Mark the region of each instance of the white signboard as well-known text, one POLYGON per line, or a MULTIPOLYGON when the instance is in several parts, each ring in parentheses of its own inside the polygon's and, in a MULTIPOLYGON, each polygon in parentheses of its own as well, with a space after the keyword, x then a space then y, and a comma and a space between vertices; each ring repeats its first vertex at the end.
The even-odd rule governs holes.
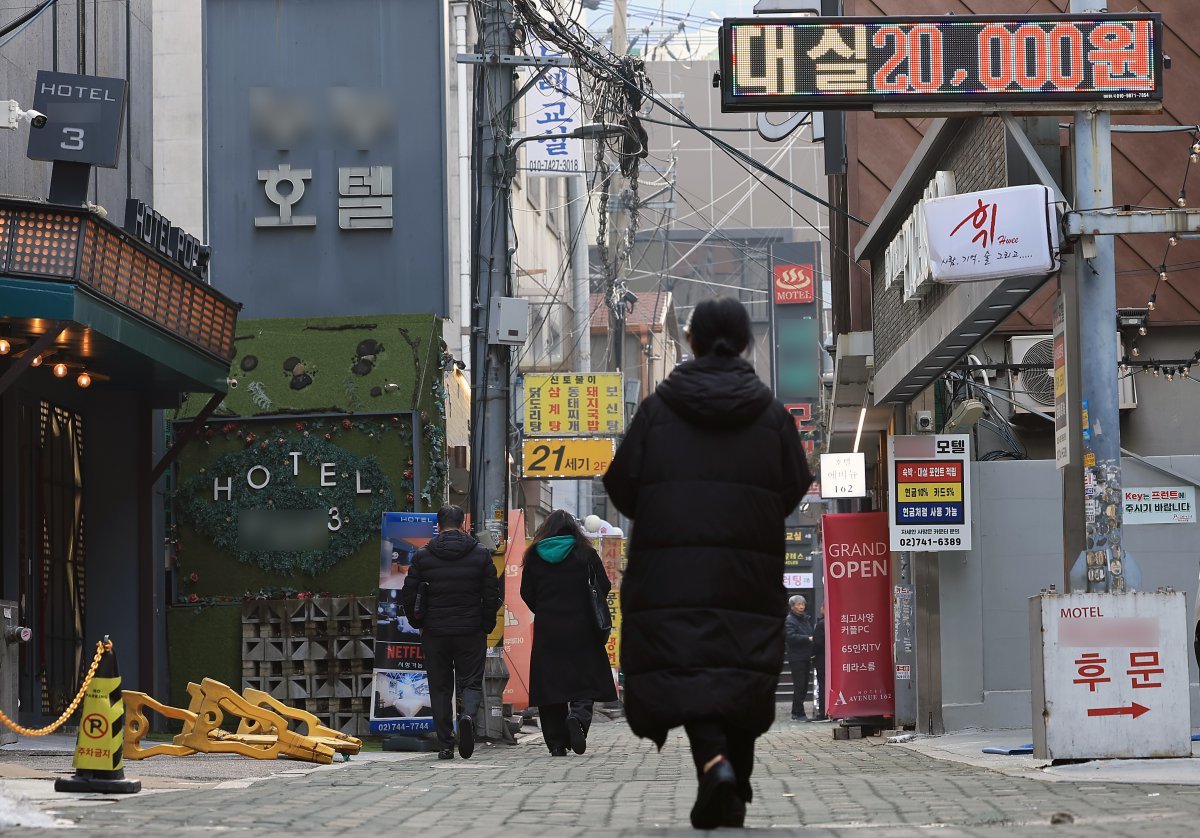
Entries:
POLYGON ((928 184, 921 199, 914 208, 885 252, 885 276, 888 284, 902 283, 904 302, 922 298, 932 285, 932 278, 923 217, 920 208, 925 201, 953 194, 957 190, 953 171, 938 171, 928 184))
POLYGON ((1041 759, 1077 759, 1183 757, 1191 756, 1186 602, 1183 592, 1163 593, 1111 593, 1044 594, 1030 598, 1034 757, 1041 759))
POLYGON ((865 453, 823 453, 820 458, 820 490, 822 498, 854 498, 866 496, 866 478, 865 453))
POLYGON ((1124 489, 1124 524, 1163 524, 1194 523, 1196 519, 1195 492, 1194 487, 1188 486, 1168 487, 1130 488, 1124 489))
POLYGON ((813 587, 813 572, 805 572, 803 573, 785 573, 783 576, 784 587, 790 589, 809 589, 813 587))
POLYGON ((930 266, 934 281, 946 283, 989 280, 1007 277, 1044 275, 1059 269, 1057 215, 1050 190, 1040 185, 1027 185, 958 195, 923 201, 921 206, 930 266))
MULTIPOLYGON (((564 67, 550 66, 524 97, 525 117, 524 127, 526 135, 547 135, 548 139, 529 141, 524 144, 526 151, 525 165, 528 176, 584 173, 583 141, 579 139, 566 139, 559 136, 578 129, 584 121, 578 77, 575 71, 564 67)), ((531 54, 535 56, 557 56, 562 54, 551 47, 536 41, 531 44, 531 54)))
POLYGON ((889 505, 890 549, 896 551, 965 551, 971 548, 970 482, 970 437, 966 435, 909 435, 889 437, 889 505))

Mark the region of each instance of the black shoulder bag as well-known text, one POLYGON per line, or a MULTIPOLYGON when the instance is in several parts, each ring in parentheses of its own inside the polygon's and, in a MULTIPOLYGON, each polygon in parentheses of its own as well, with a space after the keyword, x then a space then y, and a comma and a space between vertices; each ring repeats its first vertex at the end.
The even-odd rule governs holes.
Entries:
POLYGON ((601 633, 608 634, 612 629, 611 615, 607 603, 607 598, 597 587, 593 564, 588 562, 588 582, 589 596, 593 620, 594 624, 601 633))

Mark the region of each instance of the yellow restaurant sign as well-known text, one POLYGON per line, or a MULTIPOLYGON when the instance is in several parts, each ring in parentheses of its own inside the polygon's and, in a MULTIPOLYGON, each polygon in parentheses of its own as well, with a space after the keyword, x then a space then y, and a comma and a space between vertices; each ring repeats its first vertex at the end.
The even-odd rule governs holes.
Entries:
POLYGON ((525 374, 524 436, 528 437, 551 436, 599 436, 621 434, 624 429, 624 415, 621 373, 566 373, 562 374, 525 374))
POLYGON ((600 476, 607 470, 615 451, 615 440, 611 438, 542 438, 524 440, 522 474, 529 478, 584 478, 600 476))

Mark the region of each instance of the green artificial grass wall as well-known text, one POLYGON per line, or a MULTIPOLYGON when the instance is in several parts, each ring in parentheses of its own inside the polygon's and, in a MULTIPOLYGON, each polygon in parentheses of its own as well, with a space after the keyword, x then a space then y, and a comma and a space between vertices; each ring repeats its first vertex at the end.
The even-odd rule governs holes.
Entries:
POLYGON ((445 475, 441 321, 427 314, 370 317, 251 320, 239 322, 230 377, 236 384, 204 426, 194 430, 187 422, 209 401, 204 394, 192 394, 174 416, 173 432, 193 434, 175 464, 171 505, 172 605, 168 619, 172 700, 187 705, 186 682, 209 676, 241 688, 240 602, 246 597, 290 597, 300 593, 375 596, 380 568, 380 515, 382 511, 430 511, 440 506, 445 475), (303 510, 326 516, 339 527, 322 550, 246 549, 239 526, 242 510, 303 510))

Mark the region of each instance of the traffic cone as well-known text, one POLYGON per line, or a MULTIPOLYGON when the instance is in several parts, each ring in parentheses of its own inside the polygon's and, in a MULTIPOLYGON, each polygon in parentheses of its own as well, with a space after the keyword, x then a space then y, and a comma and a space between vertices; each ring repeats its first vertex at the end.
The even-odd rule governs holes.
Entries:
POLYGON ((55 790, 61 792, 94 792, 114 794, 126 794, 140 792, 141 781, 125 779, 123 764, 124 727, 125 717, 121 683, 116 655, 107 635, 104 639, 106 647, 83 700, 73 764, 75 771, 73 776, 56 779, 55 790))

